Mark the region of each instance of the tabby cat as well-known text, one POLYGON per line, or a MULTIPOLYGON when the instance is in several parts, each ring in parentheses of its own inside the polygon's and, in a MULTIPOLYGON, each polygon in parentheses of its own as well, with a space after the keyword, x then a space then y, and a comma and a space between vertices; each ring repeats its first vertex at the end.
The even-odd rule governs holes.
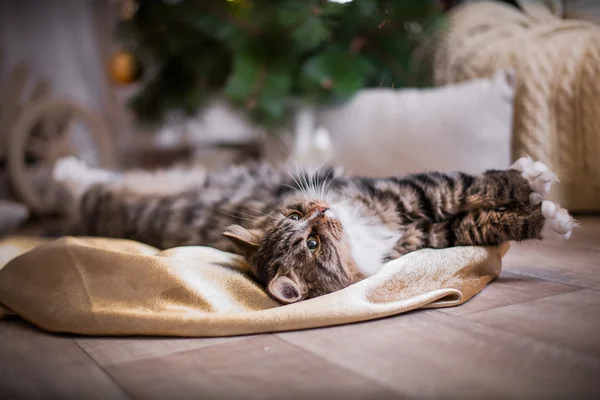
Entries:
POLYGON ((566 210, 543 198, 557 178, 545 165, 527 158, 519 159, 509 170, 491 170, 476 176, 460 173, 423 173, 399 177, 372 178, 348 176, 333 168, 322 168, 312 174, 293 173, 261 163, 232 167, 222 172, 164 176, 145 174, 117 173, 89 169, 75 158, 60 160, 53 173, 57 179, 68 184, 79 200, 79 221, 82 234, 131 239, 162 248, 186 245, 204 245, 239 254, 246 258, 258 281, 266 287, 269 294, 282 303, 291 303, 336 291, 378 272, 385 262, 419 249, 471 245, 497 245, 504 242, 539 239, 549 230, 569 239, 574 222, 566 210), (175 183, 179 185, 175 193, 167 194, 162 185, 175 183), (139 191, 140 176, 145 176, 147 184, 143 185, 149 193, 139 191))

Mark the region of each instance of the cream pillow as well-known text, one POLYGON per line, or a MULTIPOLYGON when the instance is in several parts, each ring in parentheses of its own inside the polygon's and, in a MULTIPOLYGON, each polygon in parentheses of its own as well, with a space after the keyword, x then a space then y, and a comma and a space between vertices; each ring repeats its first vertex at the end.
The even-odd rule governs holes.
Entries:
POLYGON ((399 174, 429 170, 460 170, 471 173, 479 173, 486 169, 509 167, 511 160, 511 135, 515 79, 512 71, 502 71, 488 79, 476 79, 471 81, 434 88, 397 90, 380 88, 364 90, 358 93, 349 104, 324 112, 319 121, 330 133, 334 162, 348 168, 351 173, 372 176, 399 174))

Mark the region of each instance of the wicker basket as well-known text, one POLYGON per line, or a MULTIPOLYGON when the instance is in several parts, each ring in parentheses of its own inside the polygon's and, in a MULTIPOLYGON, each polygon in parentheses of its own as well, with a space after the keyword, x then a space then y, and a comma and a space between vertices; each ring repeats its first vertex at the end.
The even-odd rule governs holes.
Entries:
POLYGON ((577 20, 563 20, 553 16, 551 11, 529 5, 524 12, 514 7, 496 2, 485 1, 462 4, 451 12, 449 25, 436 51, 433 74, 438 85, 492 75, 496 70, 511 68, 515 70, 518 82, 515 100, 512 153, 514 159, 526 155, 546 162, 560 177, 561 183, 553 188, 551 198, 574 211, 600 211, 600 27, 589 22, 577 20))

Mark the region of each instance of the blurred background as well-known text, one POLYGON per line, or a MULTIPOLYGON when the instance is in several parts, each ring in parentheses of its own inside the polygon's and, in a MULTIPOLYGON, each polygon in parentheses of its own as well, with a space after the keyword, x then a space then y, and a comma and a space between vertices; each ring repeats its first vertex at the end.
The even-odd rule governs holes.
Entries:
POLYGON ((72 154, 95 166, 122 169, 199 165, 209 170, 260 159, 278 163, 292 159, 306 167, 328 162, 342 165, 355 174, 375 176, 430 170, 461 170, 472 173, 509 166, 513 160, 525 154, 548 163, 563 182, 551 195, 573 211, 597 211, 600 207, 600 49, 600 2, 577 0, 520 1, 278 0, 3 0, 0 9, 0 231, 8 232, 29 219, 56 215, 60 209, 61 195, 50 179, 52 167, 58 158, 72 154))

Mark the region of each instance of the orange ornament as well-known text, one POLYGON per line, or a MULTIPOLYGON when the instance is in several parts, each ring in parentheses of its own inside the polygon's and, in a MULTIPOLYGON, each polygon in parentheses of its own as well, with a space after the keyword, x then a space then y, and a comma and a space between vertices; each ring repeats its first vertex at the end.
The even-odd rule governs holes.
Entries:
POLYGON ((131 52, 121 50, 114 53, 109 60, 109 72, 112 79, 116 82, 122 84, 128 84, 137 81, 141 75, 141 69, 139 64, 131 52))

